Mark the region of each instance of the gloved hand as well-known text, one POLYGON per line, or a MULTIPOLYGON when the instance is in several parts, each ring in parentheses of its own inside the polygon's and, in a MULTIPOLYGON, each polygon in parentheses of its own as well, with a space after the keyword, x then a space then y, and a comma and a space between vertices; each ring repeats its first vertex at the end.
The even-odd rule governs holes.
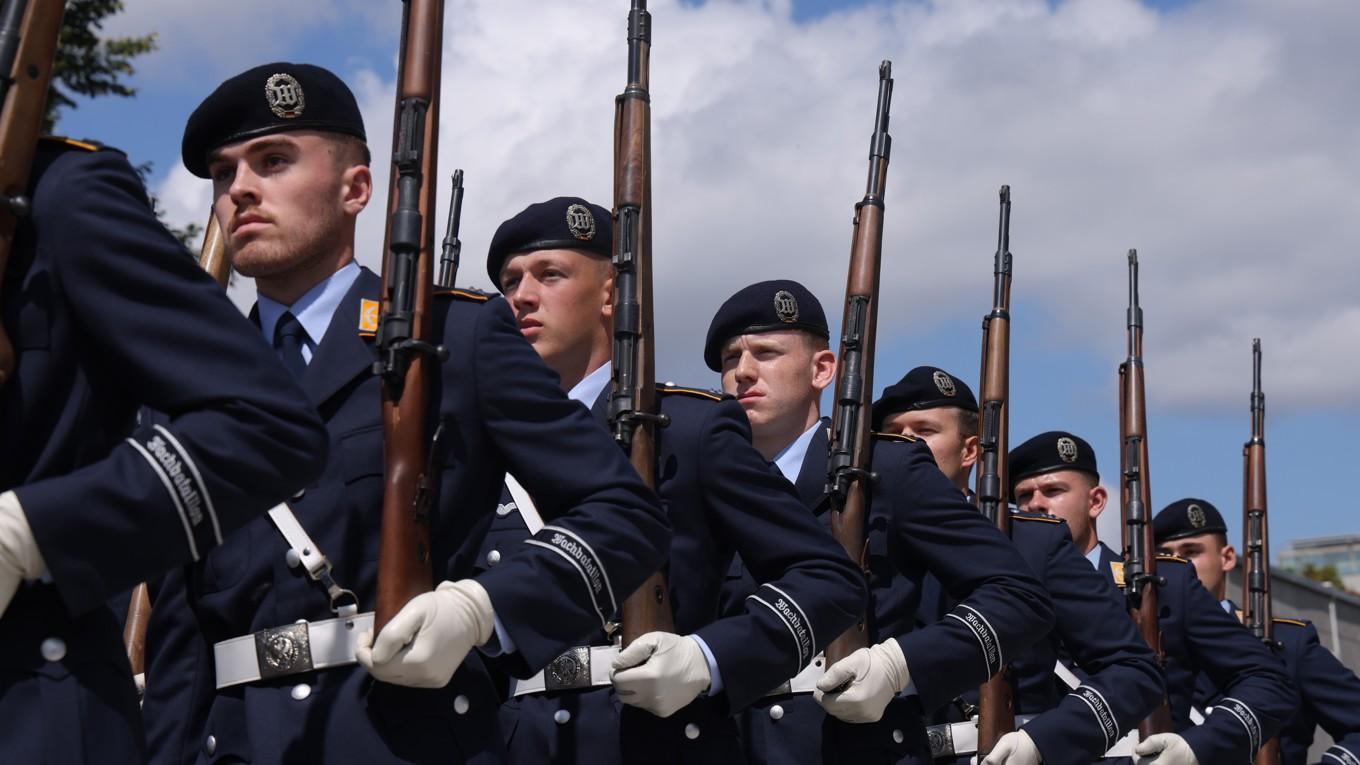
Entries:
POLYGON ((1030 736, 1023 730, 1005 733, 997 742, 990 753, 982 760, 982 765, 1041 765, 1042 759, 1040 752, 1030 736))
POLYGON ((0 494, 0 617, 4 613, 22 581, 38 579, 47 569, 39 551, 31 529, 16 494, 12 490, 0 494))
POLYGON ((1133 749, 1137 756, 1135 760, 1136 765, 1198 765, 1198 761, 1190 746, 1180 735, 1172 733, 1153 734, 1143 740, 1133 749))
POLYGON ((610 677, 621 702, 644 709, 660 717, 668 717, 687 705, 710 687, 711 677, 705 656, 696 639, 665 632, 651 632, 638 637, 612 661, 610 677))
POLYGON ((494 617, 489 595, 479 583, 469 578, 455 582, 442 581, 434 591, 422 594, 409 601, 382 629, 375 640, 371 630, 358 635, 356 658, 377 680, 410 687, 435 688, 446 686, 470 649, 488 642, 494 630, 494 617))
POLYGON ((890 638, 879 644, 858 650, 830 667, 818 682, 814 697, 832 716, 849 723, 867 723, 879 721, 891 699, 908 685, 910 677, 904 656, 896 640, 890 638))

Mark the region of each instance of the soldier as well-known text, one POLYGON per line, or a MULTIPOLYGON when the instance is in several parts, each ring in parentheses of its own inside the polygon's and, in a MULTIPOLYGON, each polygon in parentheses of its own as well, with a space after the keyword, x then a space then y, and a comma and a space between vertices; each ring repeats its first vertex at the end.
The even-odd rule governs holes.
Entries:
MULTIPOLYGON (((1165 660, 1165 680, 1174 733, 1155 735, 1137 745, 1135 752, 1154 765, 1184 765, 1247 761, 1265 740, 1276 734, 1298 700, 1278 659, 1216 605, 1185 559, 1158 555, 1156 573, 1167 581, 1158 588, 1160 629, 1165 660), (1230 695, 1198 727, 1192 723, 1190 711, 1196 676, 1201 670, 1230 695)), ((1123 588, 1123 558, 1099 541, 1095 521, 1107 504, 1108 494, 1100 482, 1095 455, 1087 442, 1070 433, 1056 431, 1039 434, 1010 451, 1009 460, 1012 497, 1022 511, 1050 513, 1066 521, 1077 546, 1091 564, 1117 586, 1123 588)))
MULTIPOLYGON (((617 654, 607 629, 551 667, 545 676, 513 684, 506 710, 512 759, 522 762, 678 761, 702 763, 742 761, 732 715, 810 664, 821 647, 855 622, 864 602, 863 584, 855 566, 804 510, 791 486, 768 466, 751 444, 749 427, 740 406, 732 398, 667 384, 659 389, 660 411, 669 421, 660 431, 656 478, 675 531, 667 572, 677 634, 650 633, 617 654), (735 551, 741 555, 763 585, 726 617, 719 610, 720 587, 735 551), (568 672, 579 657, 589 657, 589 668, 568 672)), ((488 272, 515 309, 521 330, 560 379, 562 387, 605 424, 611 376, 612 334, 612 226, 609 211, 578 198, 562 197, 527 207, 496 230, 488 257, 488 272)), ((487 564, 523 538, 528 515, 517 501, 519 512, 506 514, 507 536, 487 553, 487 564)))
MULTIPOLYGON (((1153 652, 1139 636, 1120 603, 1113 585, 1091 568, 1073 544, 1065 523, 1054 516, 1029 513, 1012 513, 1011 540, 1052 597, 1057 619, 1047 638, 1011 660, 1017 730, 1002 737, 982 763, 989 765, 1088 763, 1104 754, 1130 756, 1132 743, 1123 744, 1121 751, 1109 752, 1123 736, 1154 709, 1165 691, 1153 652)), ((922 366, 910 371, 874 404, 873 419, 877 430, 919 437, 928 444, 945 473, 957 489, 968 496, 968 477, 978 456, 978 405, 969 385, 939 368, 922 366)), ((940 741, 937 759, 951 750, 961 763, 976 752, 975 727, 961 711, 977 705, 977 693, 969 692, 945 710, 932 741, 940 741), (973 738, 966 747, 955 730, 973 738)), ((932 577, 925 590, 936 597, 923 599, 923 619, 929 623, 941 618, 953 601, 932 577)))
MULTIPOLYGON (((1274 618, 1272 634, 1279 655, 1303 702, 1279 734, 1282 765, 1303 765, 1319 724, 1336 743, 1323 753, 1323 758, 1349 765, 1360 763, 1360 680, 1320 643, 1316 629, 1310 622, 1285 618, 1274 618)), ((1237 567, 1238 557, 1234 547, 1228 543, 1223 517, 1212 504, 1202 499, 1187 498, 1171 503, 1154 517, 1154 533, 1160 550, 1189 560, 1194 566, 1201 582, 1227 613, 1241 617, 1235 605, 1226 597, 1227 573, 1237 567)), ((1206 675, 1200 674, 1194 705, 1201 710, 1218 704, 1221 695, 1206 675)))
MULTIPOLYGON (((867 552, 872 602, 867 623, 872 644, 826 670, 800 674, 745 716, 749 754, 756 762, 931 762, 923 716, 1001 669, 1004 657, 1018 653, 1043 635, 1051 625, 1052 611, 1047 596, 1007 540, 978 514, 939 471, 926 444, 912 436, 875 434, 867 552), (933 625, 917 629, 913 623, 926 571, 935 572, 959 604, 933 625)), ((828 348, 829 331, 821 304, 803 285, 787 279, 756 283, 737 292, 720 307, 707 332, 704 360, 721 375, 724 392, 736 396, 750 420, 758 448, 796 486, 808 512, 825 527, 831 522, 825 487, 829 453, 828 421, 820 415, 820 394, 835 378, 837 358, 828 348)))
POLYGON ((82 141, 42 139, 29 186, 30 214, 21 219, 4 279, 3 326, 16 351, 16 368, 0 393, 0 646, 0 763, 144 762, 145 742, 129 663, 121 643, 123 615, 103 605, 108 598, 177 565, 202 558, 237 529, 319 474, 327 447, 320 423, 299 390, 242 316, 156 219, 139 177, 120 152, 82 141), (160 424, 137 421, 141 406, 163 413, 160 424))
POLYGON ((431 556, 438 587, 411 600, 374 639, 371 613, 355 613, 375 602, 384 467, 379 380, 372 374, 380 278, 353 262, 356 217, 369 201, 372 184, 361 116, 351 91, 331 73, 318 67, 278 62, 252 69, 222 83, 192 114, 185 129, 182 158, 190 172, 213 181, 214 209, 237 269, 256 279, 260 299, 252 315, 326 421, 333 455, 323 476, 292 497, 285 510, 253 524, 167 588, 185 609, 156 608, 149 644, 147 712, 158 762, 494 762, 504 757, 495 692, 483 658, 494 657, 527 676, 610 615, 614 594, 633 588, 662 561, 669 532, 660 508, 611 441, 556 386, 554 377, 520 335, 505 301, 467 292, 442 293, 434 302, 434 341, 448 347, 448 359, 436 367, 430 433, 437 417, 445 432, 432 451, 438 478, 437 506, 431 519, 431 556), (505 469, 515 469, 552 522, 518 553, 473 578, 472 558, 493 514, 505 469))

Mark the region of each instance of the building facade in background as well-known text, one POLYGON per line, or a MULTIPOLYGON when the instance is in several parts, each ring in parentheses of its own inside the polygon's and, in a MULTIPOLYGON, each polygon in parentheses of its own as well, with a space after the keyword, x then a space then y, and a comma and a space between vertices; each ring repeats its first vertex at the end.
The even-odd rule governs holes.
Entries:
POLYGON ((1304 573, 1310 566, 1316 570, 1332 567, 1341 580, 1345 589, 1352 593, 1360 593, 1360 533, 1294 540, 1290 547, 1279 554, 1277 566, 1298 573, 1304 573))

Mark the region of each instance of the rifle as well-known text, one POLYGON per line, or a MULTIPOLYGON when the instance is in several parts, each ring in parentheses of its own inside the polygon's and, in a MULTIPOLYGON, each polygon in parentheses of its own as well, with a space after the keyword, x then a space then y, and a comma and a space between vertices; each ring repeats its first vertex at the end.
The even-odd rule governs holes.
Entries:
MULTIPOLYGON (((632 0, 628 21, 628 78, 624 92, 616 97, 614 148, 614 216, 616 221, 613 262, 615 266, 613 359, 609 416, 613 437, 629 455, 631 464, 649 488, 655 488, 656 452, 656 427, 665 427, 666 419, 658 413, 655 388, 651 229, 649 61, 651 23, 645 0, 632 0)), ((674 632, 673 615, 664 575, 658 570, 627 598, 621 606, 622 641, 625 646, 650 631, 674 632)))
MULTIPOLYGON (((976 496, 979 510, 1009 538, 1011 530, 1011 519, 1003 487, 1008 486, 1005 456, 1008 452, 1008 407, 1010 318, 1009 314, 1012 262, 1009 246, 1009 231, 1011 204, 1009 185, 1000 188, 1000 213, 997 249, 994 258, 993 308, 983 321, 983 344, 979 393, 981 421, 976 496)), ((1008 666, 981 685, 979 693, 978 754, 987 755, 1003 735, 1014 730, 1013 690, 1008 666)))
MULTIPOLYGON (((865 196, 856 204, 836 384, 837 393, 832 420, 826 490, 832 508, 831 531, 853 561, 858 561, 867 576, 867 482, 873 480, 869 413, 873 394, 872 371, 880 277, 885 187, 891 144, 888 128, 893 81, 890 61, 884 59, 879 68, 879 85, 874 128, 871 138, 865 196)), ((865 617, 826 647, 828 666, 869 645, 865 617)))
MULTIPOLYGON (((1261 381, 1262 356, 1260 338, 1253 340, 1253 386, 1250 401, 1252 419, 1251 438, 1243 446, 1244 470, 1243 506, 1245 566, 1243 580, 1244 622, 1253 635, 1270 646, 1274 646, 1269 567, 1267 504, 1265 465, 1264 424, 1265 409, 1261 381)), ((1255 759, 1256 765, 1277 765, 1281 760, 1278 738, 1271 738, 1258 751, 1255 759)))
POLYGON ((382 280, 382 305, 377 336, 379 356, 373 371, 381 378, 385 479, 374 634, 413 597, 432 588, 433 576, 429 547, 429 518, 436 478, 427 460, 437 452, 438 431, 432 447, 427 436, 427 413, 431 373, 429 365, 447 357, 447 350, 428 343, 432 282, 433 215, 436 191, 430 180, 437 166, 438 105, 444 0, 404 0, 394 127, 393 156, 382 280))
MULTIPOLYGON (((1143 316, 1138 297, 1138 263, 1136 249, 1128 252, 1129 274, 1129 307, 1127 311, 1127 360, 1119 366, 1120 402, 1121 469, 1122 480, 1121 507, 1124 522, 1126 602, 1141 636, 1154 651, 1160 664, 1165 661, 1158 620, 1158 587, 1165 585, 1165 580, 1156 574, 1155 539, 1149 513, 1150 491, 1147 473, 1148 456, 1143 362, 1142 357, 1143 316)), ((1159 706, 1139 724, 1140 737, 1145 738, 1153 734, 1172 731, 1168 705, 1164 696, 1159 706)))
MULTIPOLYGON (((20 219, 29 214, 31 202, 27 194, 65 8, 65 2, 24 0, 6 0, 0 12, 0 281, 4 274, 20 219)), ((13 345, 0 326, 0 388, 14 371, 16 360, 13 345)))
POLYGON ((452 193, 445 233, 442 245, 439 274, 437 283, 441 288, 454 289, 461 253, 461 241, 458 237, 460 227, 462 202, 464 193, 463 182, 463 169, 456 169, 452 177, 452 193))
MULTIPOLYGON (((144 674, 145 642, 151 607, 147 583, 139 583, 132 591, 125 622, 123 638, 126 653, 134 677, 144 674)), ((221 287, 226 288, 231 270, 231 262, 225 251, 225 240, 215 215, 210 213, 199 257, 199 264, 221 287)))

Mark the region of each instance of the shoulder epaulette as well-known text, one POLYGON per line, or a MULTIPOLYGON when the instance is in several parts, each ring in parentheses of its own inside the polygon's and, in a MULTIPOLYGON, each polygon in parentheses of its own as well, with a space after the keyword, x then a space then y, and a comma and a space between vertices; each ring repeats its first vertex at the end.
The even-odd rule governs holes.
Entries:
POLYGON ((1155 557, 1160 561, 1164 561, 1177 562, 1186 564, 1190 564, 1189 560, 1180 556, 1164 554, 1159 554, 1155 557))
POLYGON ((722 393, 718 391, 699 389, 679 386, 670 382, 657 384, 658 392, 665 394, 672 394, 676 393, 715 401, 721 401, 723 397, 722 393))
POLYGON ((474 302, 487 302, 494 296, 490 293, 471 288, 460 288, 446 289, 436 289, 434 296, 438 298, 444 298, 473 301, 474 302))
POLYGON ((915 442, 919 440, 917 437, 909 435, 881 432, 871 432, 872 439, 887 441, 915 442))
POLYGON ((1033 521, 1056 524, 1061 524, 1066 521, 1054 515, 1040 513, 1022 512, 1012 512, 1011 520, 1033 521))
POLYGON ((1271 620, 1275 623, 1288 624, 1301 627, 1306 627, 1308 623, 1302 620, 1276 617, 1271 620))
POLYGON ((97 151, 105 147, 97 143, 88 141, 84 141, 62 136, 42 136, 40 140, 65 147, 73 148, 91 152, 97 151))

